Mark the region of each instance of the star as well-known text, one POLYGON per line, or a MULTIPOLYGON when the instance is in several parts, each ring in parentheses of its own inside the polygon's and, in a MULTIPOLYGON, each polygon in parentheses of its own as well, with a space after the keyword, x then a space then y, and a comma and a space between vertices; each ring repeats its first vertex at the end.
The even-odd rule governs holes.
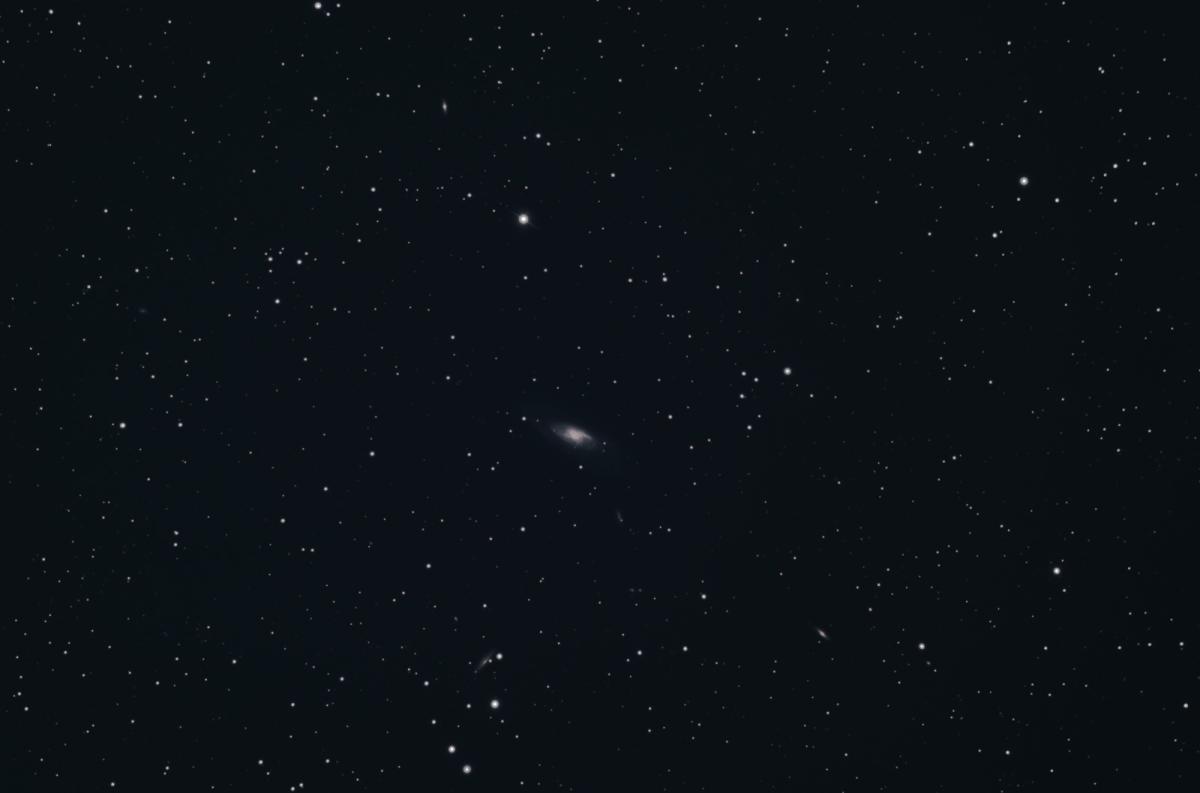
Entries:
POLYGON ((521 213, 517 215, 517 221, 519 225, 525 226, 529 225, 530 221, 530 216, 526 213, 521 213))

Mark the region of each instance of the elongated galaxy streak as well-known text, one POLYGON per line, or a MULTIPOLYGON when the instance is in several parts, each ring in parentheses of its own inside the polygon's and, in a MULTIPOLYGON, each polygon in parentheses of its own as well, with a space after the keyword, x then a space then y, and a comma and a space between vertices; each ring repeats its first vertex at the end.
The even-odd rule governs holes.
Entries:
POLYGON ((595 439, 587 432, 577 427, 570 425, 558 425, 552 430, 556 436, 570 444, 577 447, 588 446, 594 443, 595 439))

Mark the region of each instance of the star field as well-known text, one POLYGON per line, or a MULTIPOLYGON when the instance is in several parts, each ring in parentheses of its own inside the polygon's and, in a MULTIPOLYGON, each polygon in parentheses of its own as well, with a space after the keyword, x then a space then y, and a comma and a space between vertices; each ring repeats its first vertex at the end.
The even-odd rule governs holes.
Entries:
POLYGON ((392 5, 308 1, 279 5, 8 6, 0 10, 0 121, 6 201, 3 282, 6 598, 1 791, 840 791, 1195 790, 1200 761, 1198 625, 1191 548, 1198 477, 1195 60, 1187 25, 1147 10, 1069 3, 906 8, 887 4, 392 5))

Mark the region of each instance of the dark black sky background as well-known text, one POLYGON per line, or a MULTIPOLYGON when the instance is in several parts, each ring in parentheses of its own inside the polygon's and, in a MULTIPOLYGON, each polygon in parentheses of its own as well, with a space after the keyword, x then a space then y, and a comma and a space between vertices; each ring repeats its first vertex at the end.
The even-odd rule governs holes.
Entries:
POLYGON ((1113 15, 1086 2, 951 6, 711 4, 325 4, 8 6, 0 12, 0 181, 4 186, 3 322, 6 578, 0 790, 512 791, 1195 790, 1198 760, 1195 554, 1197 456, 1195 56, 1186 25, 1133 6, 1113 15), (570 426, 594 439, 576 447, 562 434, 570 426))

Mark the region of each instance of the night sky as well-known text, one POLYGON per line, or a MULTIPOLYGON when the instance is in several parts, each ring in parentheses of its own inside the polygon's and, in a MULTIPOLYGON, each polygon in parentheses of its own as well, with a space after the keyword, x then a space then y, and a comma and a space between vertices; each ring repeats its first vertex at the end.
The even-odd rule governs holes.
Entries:
POLYGON ((1195 41, 1182 21, 1075 1, 944 6, 570 2, 550 5, 317 3, 7 6, 0 11, 2 267, 4 582, 0 789, 6 791, 852 791, 1195 790, 1200 782, 1200 601, 1189 543, 1198 525, 1197 118, 1195 41))

